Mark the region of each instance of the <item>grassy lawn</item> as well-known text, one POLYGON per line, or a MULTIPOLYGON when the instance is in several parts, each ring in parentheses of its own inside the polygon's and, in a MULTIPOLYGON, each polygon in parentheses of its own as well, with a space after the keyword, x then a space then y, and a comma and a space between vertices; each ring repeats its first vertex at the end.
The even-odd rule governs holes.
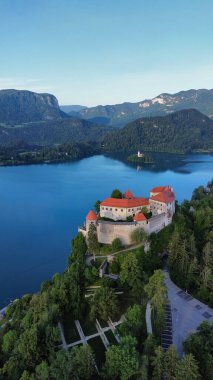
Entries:
POLYGON ((134 253, 136 256, 140 256, 143 251, 143 247, 138 247, 140 248, 131 249, 131 248, 127 251, 121 252, 115 255, 114 257, 116 257, 120 263, 122 262, 124 257, 126 256, 123 256, 130 253, 134 253))
POLYGON ((95 286, 100 286, 102 282, 102 279, 101 278, 97 278, 97 280, 88 287, 87 289, 90 289, 90 286, 92 287, 95 286))
POLYGON ((88 341, 89 344, 93 350, 95 355, 97 365, 100 370, 102 366, 105 361, 105 351, 106 351, 102 341, 100 337, 98 337, 93 339, 92 339, 88 341))
POLYGON ((7 322, 7 318, 4 318, 0 320, 0 327, 7 322))
POLYGON ((62 322, 64 329, 64 333, 66 341, 68 344, 81 339, 75 325, 74 321, 72 321, 71 317, 68 315, 66 315, 62 321, 62 322))
MULTIPOLYGON (((78 344, 77 346, 73 346, 75 347, 80 347, 84 345, 82 344, 78 344)), ((67 351, 72 351, 72 349, 74 347, 71 347, 67 349, 69 350, 67 351)))
POLYGON ((120 307, 121 315, 125 314, 129 306, 131 306, 135 304, 136 303, 137 303, 134 298, 129 296, 124 294, 119 296, 120 303, 120 307))
POLYGON ((108 323, 107 322, 107 321, 100 319, 98 319, 99 322, 102 328, 107 327, 109 327, 108 323))
POLYGON ((105 333, 105 334, 111 346, 112 345, 117 345, 118 343, 112 331, 110 330, 106 332, 105 333))
POLYGON ((96 258, 94 262, 93 263, 94 267, 95 266, 98 270, 104 260, 104 258, 96 258))
POLYGON ((94 334, 98 332, 95 326, 95 322, 90 320, 88 313, 84 318, 83 320, 80 320, 80 323, 84 333, 85 336, 86 334, 86 336, 94 334))

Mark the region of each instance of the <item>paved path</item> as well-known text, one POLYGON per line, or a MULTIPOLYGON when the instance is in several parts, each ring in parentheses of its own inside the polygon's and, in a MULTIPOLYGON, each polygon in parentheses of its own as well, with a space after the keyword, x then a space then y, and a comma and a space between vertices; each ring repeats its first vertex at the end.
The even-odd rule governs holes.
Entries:
POLYGON ((96 337, 100 337, 102 340, 102 342, 104 338, 104 342, 103 342, 105 346, 107 345, 108 347, 109 343, 107 337, 105 336, 105 332, 110 331, 112 331, 117 341, 120 342, 120 339, 118 333, 117 333, 115 328, 123 322, 125 316, 121 316, 120 320, 116 322, 112 322, 110 318, 109 318, 107 327, 101 327, 100 322, 96 321, 96 328, 98 332, 88 336, 85 336, 81 326, 79 320, 75 320, 75 324, 79 334, 80 338, 80 339, 74 342, 67 344, 65 338, 62 324, 59 321, 58 325, 60 332, 62 344, 59 346, 66 350, 71 347, 73 347, 80 344, 88 344, 87 341, 96 337))
POLYGON ((134 245, 125 249, 117 251, 113 253, 110 253, 106 255, 96 255, 96 253, 94 257, 91 253, 91 256, 86 256, 86 264, 89 265, 91 264, 91 262, 94 258, 95 256, 95 259, 102 258, 107 258, 112 257, 116 255, 121 253, 125 253, 141 247, 144 246, 144 243, 139 243, 141 244, 134 245))
POLYGON ((109 342, 105 334, 105 333, 102 328, 98 320, 96 318, 96 324, 95 324, 98 331, 101 339, 107 351, 109 344, 109 342))
POLYGON ((213 323, 213 310, 206 305, 194 298, 190 295, 182 290, 171 281, 167 268, 163 270, 168 293, 168 298, 171 304, 172 317, 173 333, 173 342, 180 356, 183 356, 183 351, 182 344, 185 339, 190 332, 196 331, 197 327, 205 320, 212 321, 213 323))
POLYGON ((150 302, 148 302, 146 308, 146 316, 145 314, 146 322, 147 332, 148 334, 152 334, 152 329, 151 314, 151 306, 150 302))
POLYGON ((59 321, 58 326, 60 333, 62 344, 62 348, 65 350, 67 350, 67 344, 65 339, 63 327, 61 323, 59 321))

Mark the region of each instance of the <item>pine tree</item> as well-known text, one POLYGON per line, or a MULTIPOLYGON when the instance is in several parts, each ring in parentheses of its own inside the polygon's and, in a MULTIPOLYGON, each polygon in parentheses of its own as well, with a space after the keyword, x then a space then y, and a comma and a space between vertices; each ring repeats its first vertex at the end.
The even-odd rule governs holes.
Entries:
POLYGON ((152 366, 153 370, 152 375, 152 380, 162 380, 164 368, 164 354, 162 348, 159 346, 158 346, 155 351, 155 355, 152 359, 152 366))
POLYGON ((177 367, 179 360, 177 352, 174 346, 170 346, 167 351, 165 355, 164 365, 166 378, 168 380, 174 380, 175 372, 176 374, 177 367))
POLYGON ((198 369, 198 365, 193 355, 192 354, 188 354, 184 356, 184 357, 178 364, 176 369, 176 373, 174 379, 175 380, 199 380, 200 378, 199 372, 198 369))

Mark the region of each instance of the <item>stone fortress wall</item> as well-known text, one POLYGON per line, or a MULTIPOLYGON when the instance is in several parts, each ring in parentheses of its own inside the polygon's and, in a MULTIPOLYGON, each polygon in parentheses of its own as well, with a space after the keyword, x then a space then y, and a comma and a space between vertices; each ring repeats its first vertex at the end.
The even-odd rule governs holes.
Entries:
POLYGON ((97 226, 97 231, 98 239, 99 243, 107 244, 111 244, 115 238, 120 238, 122 245, 128 245, 132 244, 131 237, 132 232, 139 228, 143 228, 145 232, 149 234, 154 232, 156 233, 172 222, 172 218, 169 218, 167 214, 163 213, 153 217, 146 222, 137 222, 139 223, 133 222, 120 222, 98 221, 97 226))

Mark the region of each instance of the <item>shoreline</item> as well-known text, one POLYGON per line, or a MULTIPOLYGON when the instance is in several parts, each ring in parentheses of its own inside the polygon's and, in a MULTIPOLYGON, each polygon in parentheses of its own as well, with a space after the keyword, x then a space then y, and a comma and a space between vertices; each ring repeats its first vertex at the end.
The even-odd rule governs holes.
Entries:
MULTIPOLYGON (((32 165, 40 165, 59 164, 76 162, 86 158, 93 157, 99 155, 104 155, 104 156, 113 158, 114 154, 122 154, 126 153, 122 151, 114 152, 101 151, 94 153, 90 154, 77 158, 66 159, 60 160, 51 160, 23 162, 24 161, 18 162, 1 162, 0 160, 0 168, 3 167, 29 166, 32 165)), ((213 151, 200 151, 184 152, 180 152, 158 151, 145 151, 154 154, 168 154, 180 156, 195 155, 212 155, 213 157, 213 151)), ((131 164, 139 164, 152 165, 156 162, 154 160, 149 162, 136 161, 128 160, 128 157, 124 160, 131 164)))

